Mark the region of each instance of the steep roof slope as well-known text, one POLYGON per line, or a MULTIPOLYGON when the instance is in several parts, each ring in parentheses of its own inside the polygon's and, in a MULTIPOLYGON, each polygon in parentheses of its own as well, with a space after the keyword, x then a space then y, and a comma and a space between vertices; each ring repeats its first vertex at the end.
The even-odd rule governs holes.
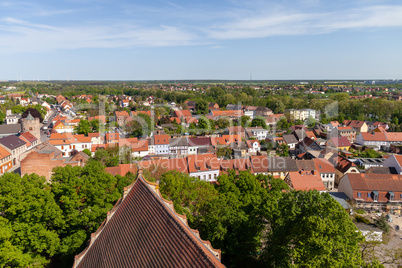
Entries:
POLYGON ((125 188, 125 195, 117 204, 113 210, 108 213, 107 219, 102 225, 97 232, 91 235, 91 242, 87 249, 75 258, 74 267, 94 267, 98 268, 107 267, 225 267, 219 262, 220 251, 213 249, 208 241, 202 241, 199 237, 198 232, 188 227, 186 217, 175 213, 172 202, 162 199, 157 184, 148 182, 143 179, 141 170, 139 176, 133 184, 125 188))

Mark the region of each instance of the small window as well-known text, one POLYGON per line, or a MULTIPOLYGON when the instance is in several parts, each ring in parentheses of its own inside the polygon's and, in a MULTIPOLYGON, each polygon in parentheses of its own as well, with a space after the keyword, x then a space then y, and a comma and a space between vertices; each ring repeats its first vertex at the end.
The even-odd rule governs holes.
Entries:
POLYGON ((361 197, 361 192, 358 192, 357 195, 359 197, 361 197))
POLYGON ((371 193, 367 193, 367 197, 370 198, 371 197, 371 193))

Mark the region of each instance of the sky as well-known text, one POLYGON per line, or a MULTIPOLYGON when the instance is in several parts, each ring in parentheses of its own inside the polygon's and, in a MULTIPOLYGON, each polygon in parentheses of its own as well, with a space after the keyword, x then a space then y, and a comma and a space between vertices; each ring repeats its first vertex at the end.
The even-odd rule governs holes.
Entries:
POLYGON ((0 80, 169 80, 198 79, 255 80, 362 79, 402 79, 402 1, 382 0, 226 0, 205 0, 201 1, 175 0, 150 0, 144 1, 128 0, 23 0, 0 0, 0 80))

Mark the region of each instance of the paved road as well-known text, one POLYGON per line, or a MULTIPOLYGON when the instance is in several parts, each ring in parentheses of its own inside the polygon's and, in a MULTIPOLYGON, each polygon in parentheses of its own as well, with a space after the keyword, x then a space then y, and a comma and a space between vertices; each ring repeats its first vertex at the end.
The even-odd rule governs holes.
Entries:
POLYGON ((43 124, 42 128, 40 134, 41 132, 41 140, 40 138, 41 143, 42 143, 48 140, 48 136, 47 133, 50 132, 49 126, 52 122, 52 119, 55 117, 56 113, 56 109, 52 109, 50 116, 49 116, 46 124, 43 124), (49 129, 45 130, 43 130, 43 126, 44 128, 45 126, 49 129))

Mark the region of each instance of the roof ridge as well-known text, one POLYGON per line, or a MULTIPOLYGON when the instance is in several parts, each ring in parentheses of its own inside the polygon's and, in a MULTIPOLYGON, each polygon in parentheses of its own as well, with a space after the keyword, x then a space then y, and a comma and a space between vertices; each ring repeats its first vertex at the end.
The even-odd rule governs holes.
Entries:
POLYGON ((191 229, 188 224, 186 215, 181 215, 176 212, 172 201, 164 199, 159 189, 159 184, 147 180, 143 177, 141 168, 139 169, 137 179, 123 190, 123 197, 119 199, 111 210, 107 212, 107 216, 100 226, 96 232, 92 233, 89 241, 89 245, 79 254, 75 256, 73 267, 78 267, 80 263, 94 243, 98 237, 102 232, 107 225, 110 220, 128 195, 135 184, 141 182, 145 184, 148 189, 152 192, 172 216, 173 218, 177 219, 177 223, 183 227, 183 229, 191 240, 191 234, 195 237, 194 242, 199 246, 203 245, 206 248, 205 257, 207 257, 214 266, 218 266, 225 267, 220 261, 221 257, 221 251, 218 249, 214 249, 211 244, 210 241, 201 239, 198 230, 191 229))

